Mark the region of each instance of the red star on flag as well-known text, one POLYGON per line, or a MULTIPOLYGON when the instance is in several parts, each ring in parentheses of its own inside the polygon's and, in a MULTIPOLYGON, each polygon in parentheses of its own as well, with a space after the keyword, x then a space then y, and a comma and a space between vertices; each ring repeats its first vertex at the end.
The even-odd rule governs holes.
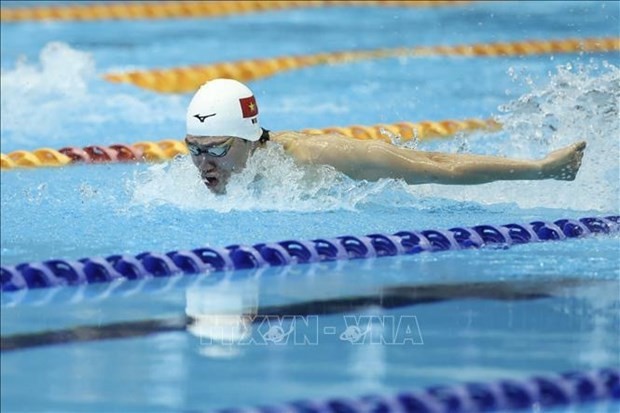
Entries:
POLYGON ((249 118, 254 117, 258 115, 258 108, 255 99, 254 95, 249 97, 239 99, 242 111, 243 118, 249 118))

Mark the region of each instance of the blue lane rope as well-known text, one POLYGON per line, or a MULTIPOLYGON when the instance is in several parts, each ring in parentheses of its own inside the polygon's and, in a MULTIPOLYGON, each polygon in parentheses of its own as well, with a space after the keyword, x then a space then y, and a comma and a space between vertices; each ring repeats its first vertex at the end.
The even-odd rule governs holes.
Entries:
POLYGON ((370 395, 357 398, 337 398, 322 400, 301 400, 276 406, 249 408, 236 408, 216 410, 217 413, 364 413, 370 412, 383 413, 399 412, 414 413, 467 413, 529 410, 536 406, 543 411, 552 408, 564 407, 595 402, 620 400, 620 368, 605 368, 589 372, 570 372, 557 375, 536 376, 522 380, 508 379, 487 383, 475 382, 452 386, 436 386, 421 390, 405 391, 391 395, 370 395))
POLYGON ((602 233, 607 234, 620 232, 620 216, 557 220, 553 222, 535 221, 527 224, 481 225, 470 227, 459 227, 443 230, 402 231, 394 234, 372 234, 358 237, 349 235, 311 240, 290 240, 272 243, 261 243, 253 246, 233 245, 223 248, 202 247, 197 249, 173 251, 166 253, 144 252, 135 256, 125 255, 112 255, 105 258, 99 257, 85 258, 77 261, 57 259, 0 267, 1 292, 29 289, 107 282, 123 279, 138 279, 241 269, 251 269, 269 266, 277 266, 351 259, 357 259, 462 249, 475 249, 487 246, 504 246, 581 237, 602 233))

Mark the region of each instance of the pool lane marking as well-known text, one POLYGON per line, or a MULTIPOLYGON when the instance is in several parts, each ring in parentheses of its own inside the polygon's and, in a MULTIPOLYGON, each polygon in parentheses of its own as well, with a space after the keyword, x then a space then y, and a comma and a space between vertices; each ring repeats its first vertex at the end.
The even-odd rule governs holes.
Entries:
POLYGON ((46 21, 84 21, 107 20, 145 20, 181 18, 219 17, 260 12, 292 9, 354 6, 389 7, 417 7, 421 8, 455 6, 459 6, 471 3, 471 1, 453 0, 414 1, 410 0, 366 0, 362 1, 350 0, 329 0, 325 1, 299 0, 279 0, 259 1, 245 0, 243 1, 178 1, 107 3, 103 3, 92 5, 63 5, 44 7, 2 7, 1 14, 1 22, 46 21))
POLYGON ((389 413, 420 412, 447 413, 520 412, 575 411, 574 406, 584 406, 578 411, 610 411, 620 403, 620 369, 615 365, 583 371, 572 370, 560 373, 535 373, 529 377, 506 377, 489 381, 467 381, 454 384, 437 384, 423 388, 414 385, 416 381, 410 380, 409 388, 355 395, 349 392, 328 397, 316 398, 306 397, 302 399, 265 405, 249 406, 235 406, 191 412, 194 413, 262 413, 329 412, 365 413, 374 412, 389 413))
POLYGON ((566 53, 605 52, 620 51, 620 37, 598 37, 596 38, 573 38, 549 40, 530 39, 521 41, 430 46, 405 47, 318 53, 311 55, 292 55, 268 58, 248 59, 236 61, 159 69, 151 69, 106 73, 103 78, 111 82, 132 84, 138 87, 162 93, 187 93, 195 91, 206 81, 217 78, 230 78, 243 82, 247 82, 272 76, 281 72, 321 65, 341 64, 375 59, 425 57, 508 57, 566 53))
MULTIPOLYGON (((511 281, 474 282, 451 284, 402 285, 382 288, 380 294, 317 300, 281 305, 259 307, 251 320, 255 325, 270 317, 324 315, 340 314, 371 307, 380 307, 386 310, 433 303, 470 299, 510 301, 533 300, 553 297, 556 293, 565 289, 607 282, 610 280, 586 280, 578 278, 549 278, 551 279, 532 281, 527 280, 511 281)), ((188 315, 163 319, 152 319, 83 326, 32 333, 20 333, 0 337, 0 353, 48 346, 108 340, 137 338, 157 334, 186 331, 193 321, 188 315)))
POLYGON ((559 219, 552 221, 533 221, 525 223, 492 224, 456 227, 447 229, 407 230, 394 233, 376 233, 359 236, 345 235, 305 240, 289 239, 277 242, 263 242, 252 245, 235 244, 224 247, 201 246, 197 248, 176 250, 165 252, 147 251, 134 255, 124 253, 75 259, 53 259, 0 266, 2 292, 9 294, 30 289, 45 289, 88 284, 117 283, 123 280, 174 277, 181 275, 205 275, 214 273, 223 274, 236 270, 247 270, 331 262, 443 252, 493 248, 505 248, 543 242, 556 242, 588 237, 617 234, 620 230, 620 215, 559 219))

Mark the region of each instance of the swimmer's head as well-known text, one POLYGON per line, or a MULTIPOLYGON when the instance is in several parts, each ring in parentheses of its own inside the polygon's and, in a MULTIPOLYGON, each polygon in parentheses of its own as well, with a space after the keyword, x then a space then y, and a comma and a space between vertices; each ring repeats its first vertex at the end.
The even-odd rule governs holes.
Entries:
POLYGON ((217 79, 206 82, 196 93, 189 104, 186 116, 186 140, 193 162, 198 169, 205 184, 215 193, 223 193, 228 180, 233 173, 243 169, 251 152, 255 149, 258 143, 267 139, 267 132, 261 128, 258 119, 258 107, 252 91, 242 83, 231 79, 217 79))
POLYGON ((258 109, 253 92, 245 85, 235 80, 229 79, 215 79, 205 83, 194 95, 189 105, 186 118, 187 135, 198 136, 231 136, 254 142, 260 139, 262 132, 258 119, 258 109))

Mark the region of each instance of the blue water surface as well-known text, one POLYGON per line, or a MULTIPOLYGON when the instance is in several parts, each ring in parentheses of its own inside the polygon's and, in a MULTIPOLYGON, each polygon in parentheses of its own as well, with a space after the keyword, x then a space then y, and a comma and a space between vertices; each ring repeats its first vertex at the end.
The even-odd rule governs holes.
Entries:
MULTIPOLYGON (((2 294, 1 329, 3 344, 27 336, 31 346, 1 353, 2 411, 162 412, 195 411, 284 403, 293 400, 387 393, 430 386, 620 366, 620 244, 617 236, 599 236, 560 242, 287 267, 2 294), (264 311, 289 311, 311 342, 263 342, 266 324, 247 325, 247 318, 264 311), (344 336, 352 317, 358 317, 369 341, 355 344, 344 336), (392 326, 403 319, 412 329, 400 336, 392 326), (234 343, 221 339, 221 333, 246 337, 234 343), (395 294, 410 301, 391 308, 395 294), (52 344, 62 334, 74 341, 52 344)), ((615 52, 480 58, 442 57, 383 59, 292 70, 249 83, 259 102, 261 123, 269 129, 280 130, 411 121, 496 117, 504 130, 412 144, 417 149, 535 158, 581 139, 589 144, 576 181, 502 182, 474 186, 407 185, 399 181, 355 182, 328 168, 299 167, 289 163, 275 147, 249 167, 222 198, 207 193, 186 156, 161 164, 109 164, 7 171, 1 173, 1 265, 58 258, 67 259, 238 244, 451 227, 618 214, 620 210, 619 147, 620 54, 615 52)), ((618 37, 619 2, 475 2, 464 5, 434 8, 378 7, 336 7, 265 12, 210 19, 135 21, 1 23, 1 152, 183 138, 185 109, 192 94, 162 94, 103 80, 104 73, 333 51, 591 37, 618 37)), ((579 406, 572 411, 618 411, 614 403, 579 406)), ((33 7, 38 3, 2 2, 2 7, 33 7)), ((285 318, 282 331, 296 332, 285 318)))

